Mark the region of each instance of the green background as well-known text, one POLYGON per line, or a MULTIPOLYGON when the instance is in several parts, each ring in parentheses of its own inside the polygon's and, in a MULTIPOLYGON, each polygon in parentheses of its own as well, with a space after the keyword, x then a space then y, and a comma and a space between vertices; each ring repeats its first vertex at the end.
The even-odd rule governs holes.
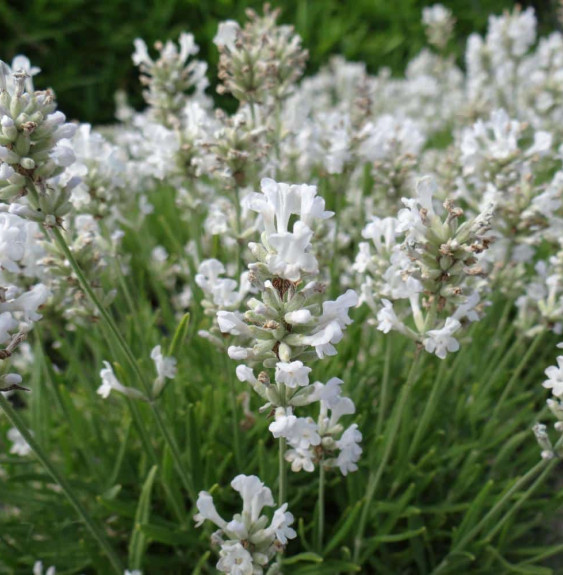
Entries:
MULTIPOLYGON (((214 90, 217 52, 212 42, 219 21, 229 19, 244 21, 244 11, 248 6, 260 10, 263 2, 220 0, 211 2, 191 0, 0 0, 0 58, 9 62, 19 53, 26 54, 43 72, 36 87, 54 87, 61 107, 69 118, 100 124, 114 121, 114 93, 119 87, 128 91, 136 108, 142 105, 136 71, 131 60, 133 38, 143 37, 150 46, 156 40, 176 39, 181 31, 192 32, 201 48, 200 56, 210 64, 210 79, 214 90)), ((327 62, 330 54, 344 54, 348 59, 365 61, 371 72, 387 65, 397 74, 425 43, 420 17, 422 8, 435 2, 410 0, 356 0, 352 2, 335 0, 319 1, 289 0, 271 4, 282 8, 281 22, 294 24, 310 54, 308 74, 327 62)), ((473 31, 484 33, 489 14, 512 8, 516 3, 509 0, 454 0, 442 2, 454 11, 457 21, 455 44, 450 47, 461 61, 465 37, 473 31)), ((521 1, 522 6, 534 6, 544 33, 556 27, 557 0, 521 1)))

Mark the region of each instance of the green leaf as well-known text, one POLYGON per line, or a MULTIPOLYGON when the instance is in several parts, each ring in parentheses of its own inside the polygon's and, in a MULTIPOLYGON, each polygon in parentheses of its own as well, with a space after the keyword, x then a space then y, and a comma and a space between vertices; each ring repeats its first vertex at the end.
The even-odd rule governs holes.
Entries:
POLYGON ((142 524, 138 526, 139 530, 144 534, 148 541, 156 541, 163 544, 171 546, 186 546, 189 542, 189 535, 184 531, 175 529, 171 529, 151 524, 142 524))
POLYGON ((494 483, 491 479, 483 487, 466 513, 453 539, 453 544, 460 540, 465 533, 474 526, 475 523, 485 514, 486 500, 489 493, 494 483))
POLYGON ((323 562, 323 558, 319 555, 315 553, 311 552, 306 552, 287 558, 283 558, 283 565, 292 565, 301 562, 310 562, 319 563, 323 562))
POLYGON ((135 522, 129 548, 129 565, 130 569, 141 569, 142 565, 142 561, 148 544, 146 535, 142 531, 141 526, 148 523, 150 512, 150 506, 153 486, 158 468, 155 464, 150 470, 142 488, 135 517, 135 522))
POLYGON ((175 356, 176 352, 179 348, 184 342, 186 338, 188 332, 190 321, 190 313, 185 313, 181 319, 174 334, 168 353, 169 356, 175 356))
POLYGON ((363 501, 358 501, 352 508, 348 510, 348 516, 342 525, 327 544, 324 551, 327 554, 334 549, 341 543, 356 524, 356 520, 363 505, 363 501))
POLYGON ((292 575, 334 575, 338 573, 355 573, 362 572, 362 568, 358 565, 354 563, 345 561, 334 560, 325 562, 321 565, 317 565, 299 568, 297 569, 292 569, 292 575))

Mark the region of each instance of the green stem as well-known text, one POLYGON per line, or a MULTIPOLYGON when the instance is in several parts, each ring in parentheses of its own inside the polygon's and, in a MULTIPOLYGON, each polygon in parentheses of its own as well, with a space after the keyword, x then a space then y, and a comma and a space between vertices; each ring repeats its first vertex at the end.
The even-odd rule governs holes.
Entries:
POLYGON ((384 446, 384 452, 376 472, 370 472, 365 500, 354 544, 354 561, 358 562, 367 521, 373 499, 386 466, 391 454, 395 439, 399 430, 403 412, 411 390, 414 384, 419 363, 420 354, 420 350, 417 348, 406 382, 401 391, 399 399, 392 413, 384 446))
MULTIPOLYGON (((513 307, 513 300, 509 299, 504 306, 503 311, 497 325, 497 327, 491 339, 492 342, 498 342, 502 333, 504 333, 506 324, 510 313, 513 307)), ((490 349, 486 357, 487 363, 491 358, 495 352, 495 347, 493 344, 490 349)))
POLYGON ((501 509, 512 497, 518 491, 532 479, 539 472, 543 470, 549 463, 547 460, 542 460, 532 468, 522 477, 502 496, 488 513, 483 517, 479 523, 462 538, 458 542, 433 572, 432 575, 435 575, 444 571, 448 566, 448 558, 452 555, 461 551, 501 509))
POLYGON ((240 194, 239 187, 237 183, 235 183, 234 194, 234 202, 236 222, 236 245, 237 271, 236 280, 240 282, 240 277, 243 269, 242 252, 240 238, 242 232, 241 215, 240 194))
MULTIPOLYGON (((123 337, 115 322, 98 298, 88 281, 59 229, 55 227, 51 230, 56 244, 62 251, 69 262, 83 290, 97 309, 106 326, 126 358, 137 378, 143 387, 147 396, 151 397, 151 385, 145 378, 131 349, 123 337)), ((158 427, 164 439, 171 451, 178 473, 185 488, 193 499, 195 499, 195 493, 189 477, 184 467, 178 447, 166 426, 156 404, 151 401, 150 406, 158 427)))
POLYGON ((24 422, 12 407, 9 401, 0 392, 0 405, 10 421, 23 437, 45 469, 62 490, 108 558, 114 571, 119 575, 123 575, 124 569, 119 558, 107 540, 102 530, 93 520, 74 493, 70 485, 59 473, 49 460, 44 452, 27 428, 24 422))
POLYGON ((437 405, 439 400, 441 387, 446 369, 447 359, 442 359, 430 396, 425 406, 422 416, 419 418, 415 434, 410 445, 407 458, 410 460, 414 454, 419 443, 426 430, 437 405))
POLYGON ((287 445, 286 438, 282 437, 281 436, 279 444, 279 484, 278 505, 280 506, 287 501, 287 466, 285 460, 285 456, 287 445))
POLYGON ((376 426, 376 438, 380 435, 382 431, 387 405, 387 401, 389 389, 390 373, 390 367, 392 352, 392 338, 387 336, 383 376, 380 398, 380 402, 376 426))
MULTIPOLYGON (((157 465, 159 464, 157 455, 153 447, 137 405, 135 401, 129 398, 126 398, 131 415, 136 429, 138 433, 145 452, 152 465, 157 465)), ((165 493, 179 522, 183 525, 185 524, 185 514, 182 508, 181 502, 177 501, 172 490, 166 481, 163 480, 162 482, 165 493)))
POLYGON ((485 396, 496 381, 499 374, 503 372, 512 355, 518 350, 523 339, 523 336, 519 336, 513 344, 507 349, 508 342, 512 340, 514 329, 513 324, 508 330, 494 357, 487 361, 488 368, 481 376, 482 384, 477 391, 480 396, 485 396))
POLYGON ((535 338, 524 355, 513 374, 506 386, 504 388, 501 397, 496 403, 491 418, 489 420, 492 426, 497 417, 501 407, 506 399, 509 395, 513 387, 521 373, 528 363, 530 359, 534 354, 542 339, 545 332, 541 331, 535 338))
POLYGON ((345 198, 341 188, 341 179, 340 177, 336 179, 336 190, 331 190, 335 196, 335 217, 336 215, 332 252, 333 255, 330 268, 331 274, 331 291, 332 297, 336 298, 339 293, 341 283, 339 275, 340 273, 339 259, 335 257, 338 252, 338 238, 340 230, 342 212, 345 207, 345 198))
POLYGON ((317 549, 319 553, 322 553, 324 536, 325 520, 325 471, 324 462, 322 459, 319 463, 319 480, 318 503, 318 521, 317 525, 318 529, 317 534, 317 549))
POLYGON ((229 379, 232 416, 232 432, 233 436, 235 460, 238 469, 243 469, 239 425, 236 392, 235 384, 233 376, 226 354, 223 354, 225 368, 228 374, 229 379))
POLYGON ((522 506, 538 487, 540 486, 551 471, 559 462, 559 461, 555 459, 550 461, 541 474, 528 489, 510 509, 504 514, 502 518, 495 522, 494 527, 482 538, 488 542, 503 526, 522 506))
MULTIPOLYGON (((280 437, 279 448, 279 487, 278 504, 280 506, 287 502, 287 465, 285 460, 285 456, 287 447, 287 442, 285 437, 280 437)), ((284 384, 278 384, 278 388, 280 399, 280 405, 285 407, 286 403, 286 390, 284 384)))

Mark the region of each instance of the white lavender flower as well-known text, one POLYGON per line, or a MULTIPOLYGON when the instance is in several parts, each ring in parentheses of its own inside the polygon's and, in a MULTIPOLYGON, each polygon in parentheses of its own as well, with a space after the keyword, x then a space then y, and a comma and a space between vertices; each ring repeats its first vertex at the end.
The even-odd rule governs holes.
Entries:
POLYGON ((271 491, 255 476, 238 475, 231 483, 232 488, 239 492, 243 502, 242 512, 237 514, 229 521, 224 520, 216 510, 212 496, 204 491, 200 492, 196 504, 199 512, 193 517, 198 528, 208 519, 220 529, 213 534, 212 540, 220 544, 218 570, 225 573, 236 573, 242 575, 260 575, 269 562, 285 547, 289 539, 296 538, 296 533, 291 526, 293 522, 293 515, 287 511, 287 502, 275 511, 271 521, 262 512, 264 507, 274 507, 274 502, 271 491))

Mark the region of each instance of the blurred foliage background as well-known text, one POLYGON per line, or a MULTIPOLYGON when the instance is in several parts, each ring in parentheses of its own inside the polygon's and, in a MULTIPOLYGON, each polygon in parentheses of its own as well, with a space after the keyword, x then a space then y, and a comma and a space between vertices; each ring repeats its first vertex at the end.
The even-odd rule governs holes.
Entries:
MULTIPOLYGON (((150 46, 157 40, 176 39, 181 31, 191 32, 200 46, 200 57, 211 65, 209 77, 215 92, 215 66, 219 57, 212 41, 219 21, 232 18, 242 23, 246 7, 260 10, 264 2, 246 0, 0 0, 0 58, 9 62, 19 53, 27 55, 42 71, 37 88, 54 87, 61 108, 69 118, 96 124, 114 122, 114 94, 117 89, 127 90, 135 107, 142 107, 141 91, 131 57, 134 38, 143 37, 150 46)), ((315 72, 333 54, 344 54, 348 60, 365 61, 371 73, 383 66, 389 66, 395 74, 401 72, 409 60, 418 53, 426 41, 420 21, 422 8, 436 2, 425 0, 356 0, 352 3, 341 0, 287 0, 271 2, 271 6, 282 8, 281 21, 295 26, 310 54, 308 73, 315 72)), ((516 5, 512 0, 442 0, 457 18, 456 43, 451 48, 461 64, 465 40, 472 31, 484 33, 489 13, 497 14, 516 5)), ((543 32, 550 32, 557 23, 558 0, 520 1, 521 7, 534 6, 543 32)))

